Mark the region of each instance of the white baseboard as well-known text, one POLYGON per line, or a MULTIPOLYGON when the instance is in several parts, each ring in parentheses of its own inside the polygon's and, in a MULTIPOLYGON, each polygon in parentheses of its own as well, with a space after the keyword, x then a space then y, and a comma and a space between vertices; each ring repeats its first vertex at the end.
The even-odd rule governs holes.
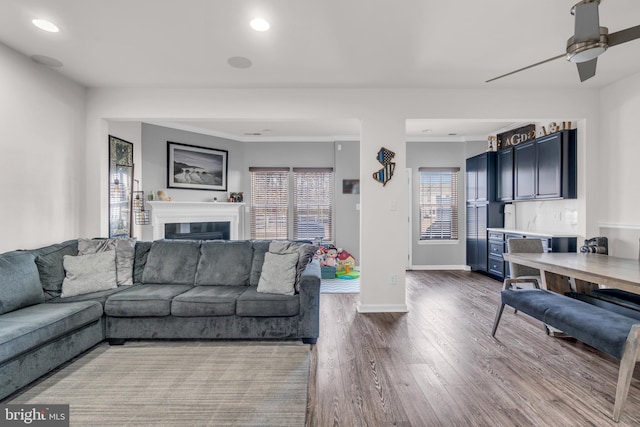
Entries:
POLYGON ((408 270, 455 270, 472 271, 468 265, 412 265, 408 270))
POLYGON ((358 303, 357 308, 358 313, 371 313, 392 312, 396 312, 405 313, 409 311, 406 304, 362 304, 358 303))

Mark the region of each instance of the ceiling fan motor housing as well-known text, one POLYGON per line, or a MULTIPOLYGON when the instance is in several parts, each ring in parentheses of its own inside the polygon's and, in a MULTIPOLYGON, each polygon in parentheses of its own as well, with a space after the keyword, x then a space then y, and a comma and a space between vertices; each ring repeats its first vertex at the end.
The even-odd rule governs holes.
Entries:
POLYGON ((574 41, 574 36, 570 37, 567 42, 566 55, 567 60, 576 63, 580 63, 592 60, 607 50, 608 46, 608 28, 600 26, 600 35, 598 39, 584 41, 576 43, 574 41))

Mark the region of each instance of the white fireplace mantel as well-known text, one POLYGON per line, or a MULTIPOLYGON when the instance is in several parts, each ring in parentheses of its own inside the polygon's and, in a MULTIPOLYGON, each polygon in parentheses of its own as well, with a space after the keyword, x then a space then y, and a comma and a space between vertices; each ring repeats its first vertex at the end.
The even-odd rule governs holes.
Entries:
POLYGON ((151 208, 151 222, 153 230, 153 240, 163 239, 165 236, 165 224, 180 223, 203 222, 230 222, 230 240, 244 240, 244 209, 245 205, 243 203, 213 202, 182 202, 172 201, 170 202, 158 201, 147 202, 151 208))

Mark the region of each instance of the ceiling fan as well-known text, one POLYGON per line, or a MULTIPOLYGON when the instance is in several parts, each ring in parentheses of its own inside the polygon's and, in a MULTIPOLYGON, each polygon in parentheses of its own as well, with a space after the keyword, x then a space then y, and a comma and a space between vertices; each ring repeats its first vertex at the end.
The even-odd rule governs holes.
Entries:
POLYGON ((596 72, 597 57, 611 47, 640 38, 640 25, 632 27, 610 34, 607 27, 600 26, 598 8, 601 0, 582 0, 571 8, 571 14, 575 16, 575 33, 567 42, 566 53, 550 58, 488 80, 487 83, 560 58, 564 56, 568 61, 576 63, 581 82, 593 77, 596 72))

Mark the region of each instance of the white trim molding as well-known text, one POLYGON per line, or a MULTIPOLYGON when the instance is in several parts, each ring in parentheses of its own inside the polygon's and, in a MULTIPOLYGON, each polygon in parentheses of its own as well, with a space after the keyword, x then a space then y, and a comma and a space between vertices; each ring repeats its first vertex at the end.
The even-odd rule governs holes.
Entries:
POLYGON ((409 311, 406 304, 364 304, 358 303, 357 308, 358 313, 374 313, 393 312, 406 313, 409 311))
POLYGON ((410 270, 454 270, 471 271, 471 268, 467 265, 412 265, 410 270))
POLYGON ((597 225, 600 228, 621 229, 627 229, 640 230, 640 224, 630 224, 610 223, 602 223, 597 225))

